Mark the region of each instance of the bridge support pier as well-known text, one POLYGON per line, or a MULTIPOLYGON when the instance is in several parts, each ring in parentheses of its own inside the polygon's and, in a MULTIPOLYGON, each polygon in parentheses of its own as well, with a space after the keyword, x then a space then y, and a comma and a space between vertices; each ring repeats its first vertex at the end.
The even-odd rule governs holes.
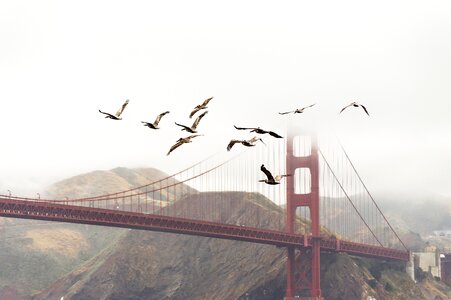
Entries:
MULTIPOLYGON (((320 201, 319 194, 319 170, 318 149, 316 137, 310 136, 310 152, 304 156, 295 156, 295 148, 294 144, 296 133, 289 130, 287 140, 287 145, 286 168, 287 174, 293 174, 287 178, 287 224, 286 230, 291 234, 295 233, 295 226, 297 222, 296 209, 299 207, 308 207, 310 214, 311 232, 304 232, 304 244, 308 244, 310 239, 311 244, 309 250, 302 251, 296 256, 296 247, 288 247, 287 252, 287 286, 285 299, 288 300, 294 299, 323 300, 320 285, 320 244, 321 240, 320 233, 319 205, 320 201), (296 169, 304 169, 309 171, 311 184, 309 192, 301 193, 296 193, 295 189, 301 179, 294 175, 302 173, 296 173, 296 169), (300 293, 308 291, 309 296, 300 298, 300 293)), ((301 222, 306 222, 306 220, 301 220, 301 222)))

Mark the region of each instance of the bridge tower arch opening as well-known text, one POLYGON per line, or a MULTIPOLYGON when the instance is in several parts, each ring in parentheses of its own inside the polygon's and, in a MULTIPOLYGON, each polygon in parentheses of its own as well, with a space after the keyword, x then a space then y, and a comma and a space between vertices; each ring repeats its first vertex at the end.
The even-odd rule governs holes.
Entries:
POLYGON ((287 137, 286 169, 288 174, 293 174, 287 178, 287 220, 286 231, 291 234, 297 233, 296 226, 299 221, 299 214, 301 218, 301 226, 307 220, 302 220, 302 213, 298 214, 297 212, 302 211, 309 215, 310 222, 310 226, 304 226, 304 230, 302 230, 304 236, 303 247, 299 247, 293 246, 287 247, 287 285, 285 299, 290 300, 297 296, 307 296, 303 299, 316 300, 323 300, 320 284, 320 219, 319 170, 318 143, 315 134, 310 134, 302 133, 294 127, 289 126, 287 137), (310 239, 311 245, 308 245, 310 239))

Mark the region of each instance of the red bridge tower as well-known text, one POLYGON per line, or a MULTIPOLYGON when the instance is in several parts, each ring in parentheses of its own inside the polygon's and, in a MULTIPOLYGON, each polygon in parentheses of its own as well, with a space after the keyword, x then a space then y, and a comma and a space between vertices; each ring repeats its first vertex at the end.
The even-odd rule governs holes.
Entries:
POLYGON ((287 286, 285 300, 291 300, 305 292, 304 297, 296 299, 315 300, 323 300, 320 284, 320 245, 321 239, 320 234, 319 203, 320 205, 319 190, 319 171, 318 148, 316 136, 299 135, 297 130, 295 133, 293 127, 289 125, 287 141, 286 168, 287 174, 292 174, 293 176, 287 177, 287 220, 286 231, 289 233, 295 233, 296 216, 296 209, 300 207, 305 207, 309 209, 311 222, 311 232, 304 232, 304 246, 308 246, 309 241, 308 236, 311 235, 311 248, 291 246, 287 248, 288 255, 287 264, 287 286), (311 184, 310 189, 307 193, 295 193, 296 182, 302 174, 310 174, 310 180, 311 184), (296 135, 310 141, 307 151, 301 156, 295 156, 295 141, 296 135), (303 172, 296 173, 296 169, 304 169, 303 172))

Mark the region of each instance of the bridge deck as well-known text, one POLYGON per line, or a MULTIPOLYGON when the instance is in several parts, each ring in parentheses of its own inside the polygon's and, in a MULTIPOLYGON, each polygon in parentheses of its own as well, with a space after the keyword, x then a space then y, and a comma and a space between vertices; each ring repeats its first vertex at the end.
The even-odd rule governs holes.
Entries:
POLYGON ((13 218, 32 219, 52 221, 117 227, 184 234, 234 240, 273 245, 280 247, 292 246, 301 247, 310 247, 313 239, 321 238, 321 251, 344 252, 351 255, 403 261, 409 261, 409 253, 405 251, 329 238, 330 237, 318 237, 289 234, 285 232, 272 230, 217 223, 164 216, 96 208, 57 204, 47 202, 14 200, 0 197, 0 216, 13 218))

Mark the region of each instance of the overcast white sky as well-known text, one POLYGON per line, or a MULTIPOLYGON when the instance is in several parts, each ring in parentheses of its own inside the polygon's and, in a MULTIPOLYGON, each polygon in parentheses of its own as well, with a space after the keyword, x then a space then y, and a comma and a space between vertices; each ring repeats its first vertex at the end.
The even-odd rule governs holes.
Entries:
POLYGON ((413 192, 419 188, 449 195, 451 191, 451 1, 221 1, 62 1, 33 1, 1 0, 0 5, 0 91, 1 117, 0 194, 8 190, 41 191, 45 185, 62 178, 93 170, 118 167, 156 167, 166 171, 172 171, 225 148, 231 137, 242 137, 231 125, 256 126, 283 132, 287 116, 279 116, 277 112, 317 103, 307 114, 292 116, 292 121, 304 126, 316 125, 335 130, 371 190, 387 189, 413 192), (182 135, 172 122, 190 124, 189 111, 209 96, 216 97, 210 102, 209 112, 198 127, 205 136, 165 157, 168 149, 182 135), (114 113, 126 99, 131 99, 121 122, 104 119, 97 109, 114 113), (166 110, 172 112, 161 120, 160 131, 153 131, 140 125, 141 120, 153 121, 156 115, 166 110), (356 108, 338 115, 340 108, 354 100, 363 103, 371 113, 369 118, 356 108))

